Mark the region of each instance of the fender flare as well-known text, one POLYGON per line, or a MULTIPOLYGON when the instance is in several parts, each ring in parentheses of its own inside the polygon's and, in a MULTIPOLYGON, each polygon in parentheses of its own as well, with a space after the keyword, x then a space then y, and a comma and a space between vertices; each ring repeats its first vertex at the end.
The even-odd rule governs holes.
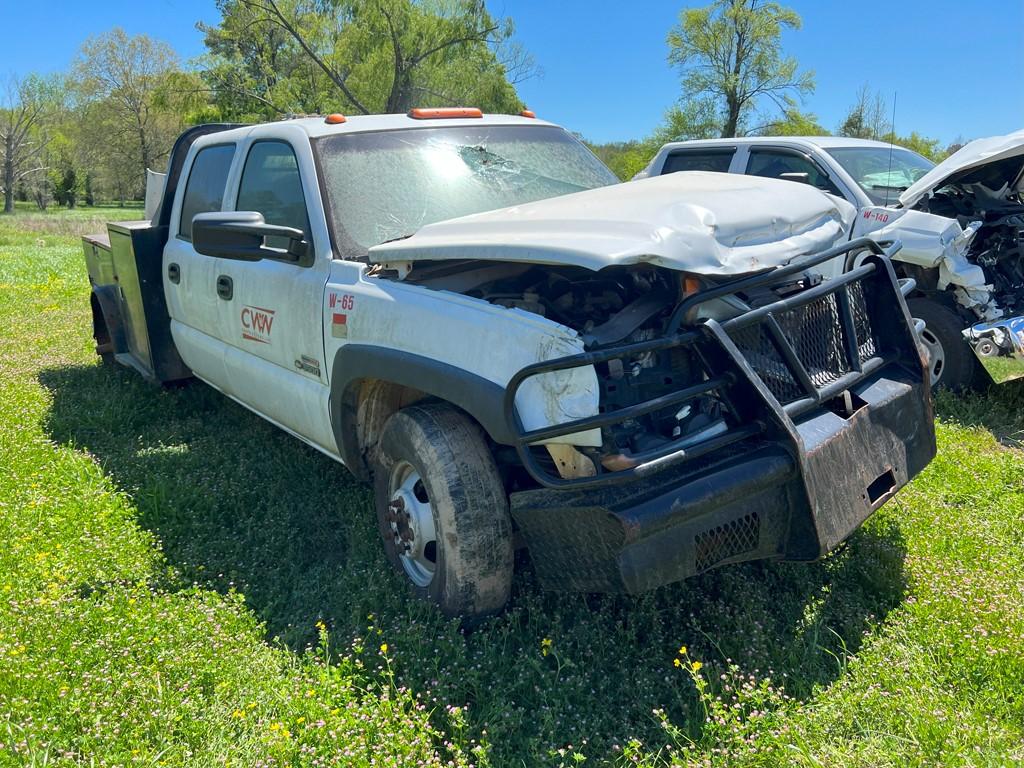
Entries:
POLYGON ((345 464, 354 470, 365 465, 357 431, 358 399, 361 383, 366 380, 378 380, 410 388, 449 402, 467 412, 495 442, 508 445, 514 442, 503 413, 504 387, 470 372, 437 360, 405 351, 371 345, 348 343, 340 348, 334 358, 331 371, 330 414, 332 428, 339 452, 345 464))
POLYGON ((128 352, 126 333, 120 307, 119 286, 112 284, 107 285, 97 285, 93 287, 93 294, 110 338, 114 353, 128 352))

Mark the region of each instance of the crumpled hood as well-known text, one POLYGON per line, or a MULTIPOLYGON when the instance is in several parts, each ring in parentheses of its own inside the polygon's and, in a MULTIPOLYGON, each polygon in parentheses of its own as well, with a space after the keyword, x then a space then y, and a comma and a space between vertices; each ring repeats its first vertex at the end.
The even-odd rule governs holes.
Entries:
POLYGON ((704 275, 733 275, 785 264, 798 255, 821 251, 845 240, 856 211, 850 204, 808 186, 787 181, 722 173, 686 172, 629 182, 426 225, 408 238, 378 245, 368 250, 371 262, 467 259, 573 265, 598 270, 608 266, 647 263, 704 275))
MULTIPOLYGON (((905 208, 913 207, 922 197, 939 188, 952 176, 956 173, 1020 155, 1024 155, 1024 128, 1011 134, 974 140, 966 145, 939 164, 900 194, 899 201, 905 208)), ((1007 179, 1008 184, 1017 180, 1007 179)))

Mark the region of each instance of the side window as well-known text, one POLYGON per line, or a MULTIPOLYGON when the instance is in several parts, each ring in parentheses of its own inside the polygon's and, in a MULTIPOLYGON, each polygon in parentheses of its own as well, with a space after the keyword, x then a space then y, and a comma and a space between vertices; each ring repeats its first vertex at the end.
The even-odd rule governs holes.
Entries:
POLYGON ((191 241, 192 219, 196 214, 221 210, 227 178, 236 147, 232 144, 206 147, 197 153, 190 170, 183 199, 178 236, 185 240, 191 241))
POLYGON ((734 148, 694 150, 675 151, 667 157, 661 173, 663 175, 683 171, 703 171, 728 172, 735 151, 734 148))
POLYGON ((747 175, 751 175, 772 178, 783 178, 783 174, 807 174, 807 182, 818 189, 827 192, 837 195, 841 195, 840 191, 817 165, 804 157, 790 152, 771 150, 751 149, 747 170, 747 175))
MULTIPOLYGON (((300 229, 310 238, 307 211, 296 156, 288 144, 277 141, 261 141, 252 145, 243 170, 236 207, 237 211, 254 211, 262 213, 267 223, 300 229)), ((267 238, 267 246, 285 248, 288 244, 285 238, 267 238)))

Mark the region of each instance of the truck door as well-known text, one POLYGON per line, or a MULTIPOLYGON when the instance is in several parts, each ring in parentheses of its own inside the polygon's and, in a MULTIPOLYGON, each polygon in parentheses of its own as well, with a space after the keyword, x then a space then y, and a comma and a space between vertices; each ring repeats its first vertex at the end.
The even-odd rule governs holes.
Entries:
POLYGON ((222 210, 229 174, 236 149, 233 143, 207 145, 199 149, 187 171, 187 180, 181 193, 177 217, 171 217, 169 237, 163 259, 163 281, 175 344, 182 358, 197 376, 230 394, 224 362, 224 343, 220 331, 220 303, 216 290, 216 265, 223 260, 199 254, 193 248, 191 234, 192 219, 196 214, 222 210))
MULTIPOLYGON (((314 185, 311 154, 307 143, 307 174, 302 172, 296 150, 289 142, 278 139, 257 139, 247 146, 237 189, 234 210, 260 212, 267 223, 287 226, 302 230, 310 244, 309 257, 298 263, 267 258, 254 262, 217 259, 217 281, 224 295, 220 296, 221 335, 228 346, 226 358, 231 390, 237 399, 266 417, 326 450, 335 451, 334 440, 325 409, 327 374, 324 359, 322 308, 331 261, 323 255, 329 248, 317 248, 311 228, 304 185, 314 185)), ((287 244, 268 241, 267 246, 285 248, 287 244)))

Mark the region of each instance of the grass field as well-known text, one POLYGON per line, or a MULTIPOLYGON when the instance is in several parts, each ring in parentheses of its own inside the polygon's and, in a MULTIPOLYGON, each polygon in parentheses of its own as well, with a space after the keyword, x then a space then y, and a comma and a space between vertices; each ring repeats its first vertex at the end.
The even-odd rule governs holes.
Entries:
POLYGON ((336 465, 200 384, 161 391, 126 370, 102 368, 92 352, 86 274, 75 235, 118 210, 0 217, 0 765, 205 766, 621 765, 980 766, 1024 765, 1024 457, 1016 441, 1024 427, 1024 387, 1012 383, 989 395, 939 399, 939 456, 925 473, 865 525, 842 550, 820 564, 734 565, 636 599, 544 593, 524 568, 508 612, 469 635, 405 596, 400 580, 388 572, 374 529, 369 494, 336 465))

